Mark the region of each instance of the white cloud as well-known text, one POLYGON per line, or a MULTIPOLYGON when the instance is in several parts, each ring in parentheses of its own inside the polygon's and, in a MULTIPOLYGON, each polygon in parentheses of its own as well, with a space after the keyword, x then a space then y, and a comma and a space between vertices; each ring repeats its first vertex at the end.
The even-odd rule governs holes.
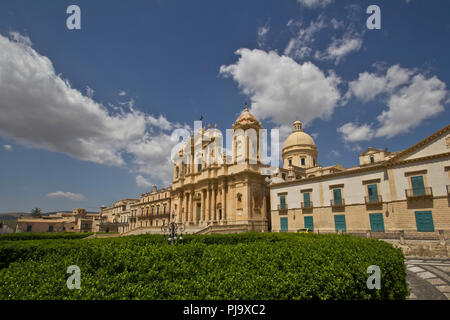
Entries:
POLYGON ((28 36, 24 36, 17 32, 9 32, 9 34, 12 40, 20 44, 27 46, 32 46, 32 43, 29 37, 28 36))
POLYGON ((120 93, 117 95, 121 96, 125 96, 127 94, 126 91, 122 90, 118 92, 120 93))
POLYGON ((86 93, 87 97, 91 98, 92 99, 95 92, 93 89, 88 86, 86 86, 86 93))
POLYGON ((304 59, 311 55, 312 49, 311 47, 315 40, 315 37, 318 32, 327 27, 324 15, 320 15, 317 20, 311 21, 307 28, 302 28, 302 23, 294 20, 290 20, 287 25, 289 27, 295 30, 296 36, 290 39, 284 51, 284 55, 286 55, 295 59, 304 59))
POLYGON ((350 123, 345 124, 337 129, 337 132, 341 133, 343 135, 343 139, 348 142, 355 142, 367 140, 371 140, 374 136, 374 132, 370 125, 359 125, 355 123, 350 123))
POLYGON ((353 95, 364 102, 367 102, 373 99, 382 92, 392 92, 409 81, 411 76, 414 72, 410 70, 402 68, 398 65, 394 65, 389 68, 384 76, 366 72, 359 74, 359 79, 349 82, 349 89, 346 95, 347 99, 353 95))
POLYGON ((406 132, 416 127, 425 120, 437 115, 444 110, 443 100, 447 97, 446 85, 436 77, 426 79, 421 73, 414 76, 410 85, 402 88, 397 92, 391 96, 388 103, 389 109, 384 111, 377 118, 381 126, 377 131, 377 137, 392 137, 398 134, 406 132))
POLYGON ((75 201, 83 201, 87 199, 81 194, 73 193, 72 192, 56 191, 57 192, 48 193, 46 196, 50 198, 57 199, 67 199, 75 201))
POLYGON ((244 94, 248 95, 252 101, 251 110, 259 119, 271 119, 275 124, 291 126, 294 117, 299 119, 306 124, 317 118, 327 119, 332 113, 341 96, 337 87, 340 79, 333 73, 326 75, 316 66, 310 62, 300 64, 286 56, 281 56, 273 51, 267 52, 256 49, 252 50, 242 48, 235 53, 241 57, 235 64, 220 66, 220 74, 231 78, 238 83, 244 94))
POLYGON ((313 8, 322 7, 322 8, 328 5, 334 1, 332 0, 297 0, 297 2, 309 8, 313 8))
POLYGON ((344 57, 351 53, 355 51, 359 51, 361 49, 363 41, 361 35, 356 34, 346 33, 341 39, 334 38, 332 42, 326 50, 325 52, 316 51, 315 58, 319 60, 335 60, 336 64, 340 63, 344 57))
POLYGON ((265 45, 267 37, 268 32, 270 31, 270 27, 269 23, 267 23, 263 26, 258 28, 258 41, 257 39, 258 45, 259 47, 263 47, 265 45))
POLYGON ((12 151, 12 149, 13 149, 11 145, 6 144, 6 145, 3 146, 6 151, 12 151))
POLYGON ((46 57, 41 55, 30 47, 31 41, 14 32, 10 39, 0 35, 0 134, 13 139, 19 143, 56 152, 63 153, 75 158, 112 166, 122 166, 129 165, 123 155, 128 154, 129 162, 137 167, 138 171, 148 172, 152 180, 167 184, 171 179, 171 175, 162 178, 161 172, 168 172, 173 166, 169 160, 171 144, 175 144, 164 131, 181 125, 171 123, 163 116, 147 115, 133 108, 133 101, 128 104, 129 112, 120 107, 111 106, 115 113, 110 112, 106 107, 92 99, 89 95, 93 90, 89 88, 86 96, 72 87, 68 81, 56 74, 52 62, 46 57), (147 151, 149 145, 154 148, 147 151), (146 153, 140 150, 146 149, 146 153))
POLYGON ((447 103, 448 92, 446 88, 446 84, 440 80, 435 76, 428 78, 414 70, 402 68, 398 65, 394 65, 389 68, 385 75, 371 74, 366 72, 359 74, 358 79, 349 83, 349 89, 345 96, 345 100, 354 97, 364 102, 369 102, 382 94, 383 100, 387 105, 388 109, 384 110, 377 118, 378 124, 377 128, 367 124, 359 126, 352 123, 346 124, 337 130, 343 134, 343 139, 350 142, 366 140, 370 140, 374 137, 392 137, 399 134, 407 132, 416 127, 424 121, 438 114, 444 110, 444 104, 447 103))
POLYGON ((137 186, 142 187, 150 187, 154 185, 151 182, 141 175, 137 175, 139 176, 136 176, 136 182, 137 186))

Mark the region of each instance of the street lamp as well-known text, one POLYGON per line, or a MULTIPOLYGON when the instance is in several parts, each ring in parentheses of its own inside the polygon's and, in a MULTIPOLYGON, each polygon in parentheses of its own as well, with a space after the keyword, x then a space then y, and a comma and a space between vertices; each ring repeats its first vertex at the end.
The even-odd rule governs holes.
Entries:
POLYGON ((164 222, 162 227, 161 228, 162 233, 163 231, 164 237, 165 238, 166 238, 166 234, 168 234, 168 239, 167 239, 171 245, 174 245, 175 241, 178 240, 182 241, 183 239, 182 233, 185 229, 185 224, 183 223, 178 223, 174 221, 175 216, 175 212, 173 212, 172 215, 172 222, 169 222, 167 226, 164 220, 164 222), (178 234, 179 232, 179 236, 178 238, 178 234))

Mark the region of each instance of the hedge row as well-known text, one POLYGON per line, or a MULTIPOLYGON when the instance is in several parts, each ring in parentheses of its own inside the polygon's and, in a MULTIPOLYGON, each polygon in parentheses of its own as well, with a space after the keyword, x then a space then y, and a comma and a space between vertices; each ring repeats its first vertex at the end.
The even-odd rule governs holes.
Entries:
POLYGON ((104 239, 6 242, 0 244, 0 260, 8 260, 0 271, 0 299, 255 299, 259 300, 272 299, 404 299, 408 294, 403 253, 387 243, 372 239, 364 239, 343 235, 285 234, 248 234, 236 235, 187 236, 183 245, 169 246, 160 236, 140 236, 104 239), (369 275, 365 272, 370 265, 379 265, 382 275, 381 290, 369 290, 365 284, 369 275), (65 284, 69 275, 65 272, 70 265, 78 265, 81 270, 81 290, 69 290, 65 284), (12 254, 17 256, 12 259, 6 257, 12 254))
POLYGON ((94 233, 68 233, 70 232, 53 233, 45 232, 47 233, 27 232, 21 233, 12 233, 0 235, 0 241, 9 240, 31 240, 54 239, 79 239, 84 238, 93 234, 94 233))

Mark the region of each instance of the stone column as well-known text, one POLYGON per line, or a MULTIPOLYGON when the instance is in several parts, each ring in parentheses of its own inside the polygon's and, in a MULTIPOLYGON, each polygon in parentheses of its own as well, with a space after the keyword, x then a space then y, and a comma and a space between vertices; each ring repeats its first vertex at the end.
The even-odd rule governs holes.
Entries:
POLYGON ((261 212, 262 228, 262 232, 266 231, 265 230, 265 227, 268 222, 267 219, 267 199, 267 198, 265 194, 263 197, 261 208, 261 212))
POLYGON ((182 212, 183 196, 183 192, 180 192, 179 195, 178 212, 179 210, 178 215, 178 219, 177 217, 178 222, 182 222, 182 212))
POLYGON ((227 218, 226 217, 226 190, 225 181, 223 182, 222 191, 222 219, 221 223, 226 223, 227 218))
POLYGON ((207 195, 206 210, 207 220, 209 224, 211 221, 211 190, 209 186, 206 190, 207 195))
POLYGON ((201 223, 202 225, 205 221, 206 220, 205 215, 205 211, 206 195, 206 191, 204 190, 202 190, 201 195, 202 199, 201 197, 201 223))
POLYGON ((185 200, 184 213, 183 212, 184 218, 184 222, 188 222, 188 216, 189 200, 189 193, 185 193, 185 197, 184 195, 185 200))
POLYGON ((193 189, 191 192, 190 200, 189 215, 189 220, 190 224, 193 224, 194 222, 194 203, 193 198, 195 193, 193 189))
POLYGON ((216 211, 216 188, 213 184, 212 189, 212 197, 211 208, 211 212, 213 223, 215 223, 217 222, 216 211))

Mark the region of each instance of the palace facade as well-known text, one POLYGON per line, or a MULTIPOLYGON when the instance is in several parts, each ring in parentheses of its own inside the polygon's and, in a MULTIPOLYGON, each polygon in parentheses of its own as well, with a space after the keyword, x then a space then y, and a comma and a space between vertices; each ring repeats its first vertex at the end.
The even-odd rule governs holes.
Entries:
POLYGON ((346 169, 339 165, 323 168, 317 165, 317 154, 314 140, 301 129, 301 124, 297 122, 292 133, 285 142, 283 150, 283 167, 273 178, 270 186, 271 194, 271 209, 272 231, 295 231, 299 229, 308 228, 317 232, 350 232, 354 233, 377 232, 397 232, 418 233, 450 230, 450 125, 440 130, 409 148, 399 152, 389 152, 385 150, 370 148, 360 154, 358 166, 346 169))

